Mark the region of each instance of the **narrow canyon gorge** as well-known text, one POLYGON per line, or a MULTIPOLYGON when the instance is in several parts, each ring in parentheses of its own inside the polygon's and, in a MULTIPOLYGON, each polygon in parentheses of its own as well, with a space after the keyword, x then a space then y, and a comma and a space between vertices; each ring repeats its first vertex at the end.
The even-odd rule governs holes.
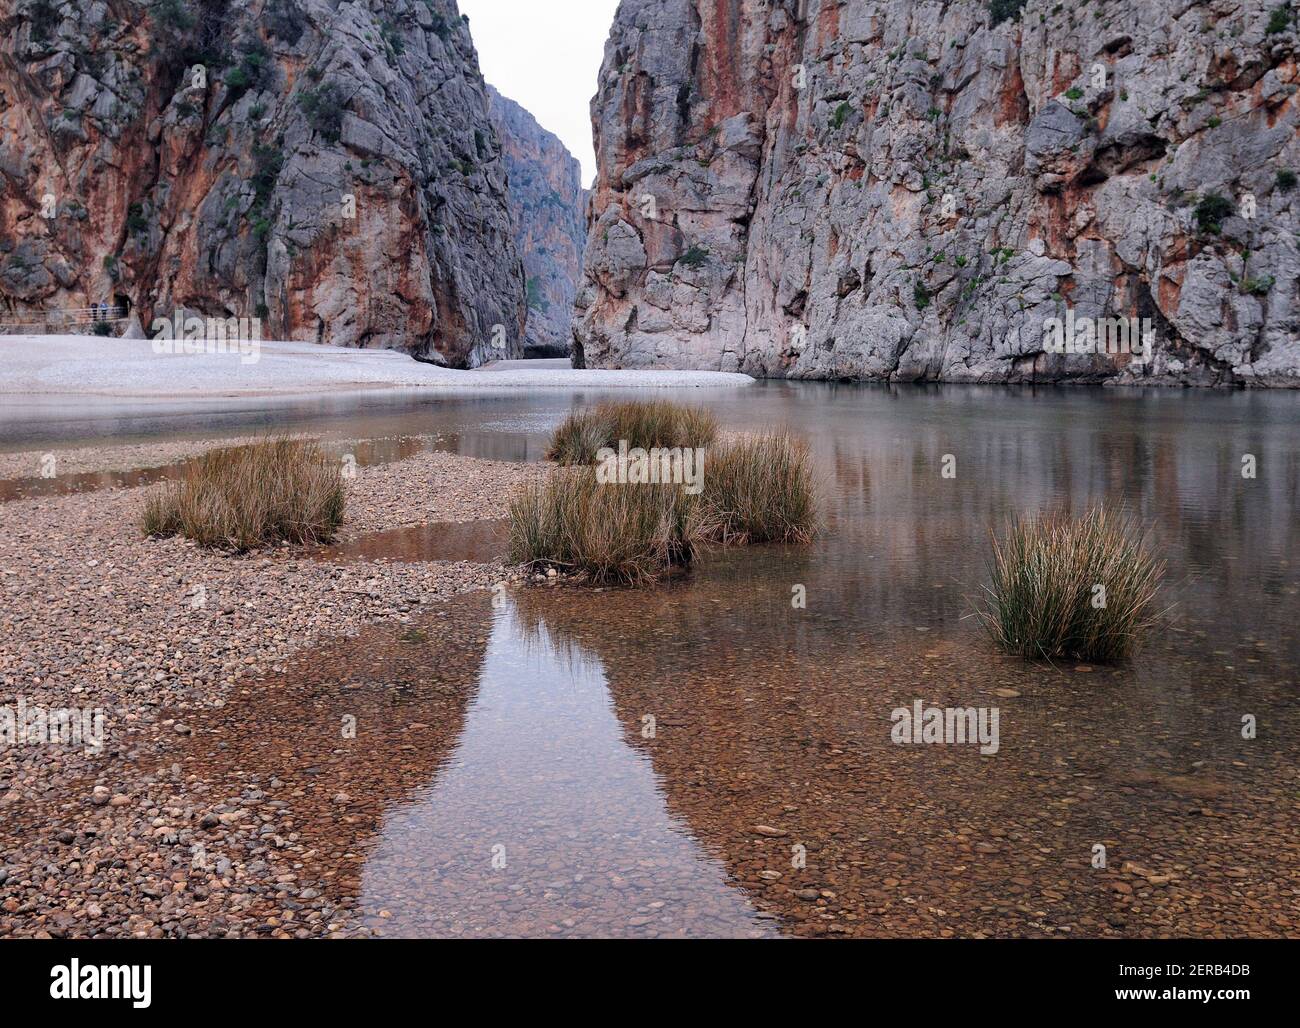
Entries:
POLYGON ((1069 5, 1027 0, 622 0, 610 32, 591 110, 598 172, 590 194, 563 143, 483 80, 469 25, 453 0, 388 0, 367 5, 319 0, 97 0, 83 9, 66 0, 8 0, 0 79, 0 321, 111 302, 145 326, 178 312, 260 319, 264 338, 394 349, 459 369, 509 357, 572 355, 576 367, 702 369, 790 379, 1300 386, 1296 14, 1291 7, 1232 0, 1115 0, 1069 5))
POLYGON ((509 203, 517 240, 525 267, 528 308, 524 356, 542 358, 567 356, 570 351, 572 309, 586 241, 585 208, 588 195, 582 185, 580 165, 556 136, 542 128, 527 110, 489 86, 492 116, 503 147, 509 178, 509 203))

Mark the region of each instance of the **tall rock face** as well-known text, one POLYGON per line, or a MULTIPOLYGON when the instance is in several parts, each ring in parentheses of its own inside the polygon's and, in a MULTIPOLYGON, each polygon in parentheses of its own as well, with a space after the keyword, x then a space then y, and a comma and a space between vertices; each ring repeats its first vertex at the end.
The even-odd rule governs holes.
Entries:
POLYGON ((507 207, 505 167, 468 28, 452 0, 151 0, 2 0, 0 7, 6 41, 0 67, 0 309, 25 313, 114 300, 131 306, 146 326, 180 309, 208 316, 262 318, 262 336, 357 346, 400 348, 437 363, 463 367, 522 352, 526 289, 507 207))
POLYGON ((542 128, 528 111, 489 86, 491 111, 502 145, 510 183, 510 210, 527 277, 528 306, 524 353, 530 357, 566 357, 570 350, 572 312, 586 238, 586 193, 581 183, 581 166, 556 136, 542 128))
POLYGON ((591 366, 723 369, 772 377, 983 382, 1058 381, 1210 385, 1300 386, 1300 212, 1296 10, 1267 0, 1119 0, 1063 5, 1047 0, 623 0, 607 46, 593 113, 599 168, 575 327, 575 359, 591 366), (1130 355, 1118 331, 1140 318, 1130 355), (1105 352, 1088 353, 1088 325, 1105 352))

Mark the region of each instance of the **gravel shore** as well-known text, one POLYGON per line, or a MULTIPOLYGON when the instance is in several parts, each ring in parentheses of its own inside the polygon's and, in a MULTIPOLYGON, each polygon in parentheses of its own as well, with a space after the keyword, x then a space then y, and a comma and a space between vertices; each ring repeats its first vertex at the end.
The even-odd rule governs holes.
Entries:
POLYGON ((1288 642, 1243 636, 1205 662, 1217 626, 1189 615, 1155 637, 1132 666, 1038 665, 994 653, 975 629, 945 630, 938 619, 897 623, 834 604, 791 617, 786 582, 811 580, 809 554, 775 547, 709 553, 685 589, 517 589, 501 605, 494 585, 516 579, 501 563, 391 562, 373 554, 425 556, 498 529, 512 487, 544 470, 398 446, 353 480, 343 547, 324 555, 285 548, 238 558, 140 537, 136 522, 147 489, 119 489, 0 502, 0 706, 103 711, 102 751, 67 744, 0 747, 0 937, 277 937, 784 934, 819 937, 1294 937, 1298 930, 1295 660, 1288 642), (890 714, 921 699, 939 709, 997 709, 1003 734, 996 758, 971 747, 898 745, 890 714), (1268 727, 1258 740, 1239 734, 1244 711, 1268 727), (508 876, 488 856, 498 842, 511 853, 508 876))
POLYGON ((0 479, 17 479, 38 478, 48 473, 57 476, 119 472, 160 467, 195 457, 208 450, 254 441, 250 438, 160 441, 121 445, 40 449, 0 454, 0 479))
MULTIPOLYGON (((0 936, 250 934, 265 926, 239 914, 261 890, 276 886, 267 858, 213 862, 197 884, 189 876, 205 867, 201 850, 182 840, 207 817, 222 825, 244 820, 192 808, 193 797, 180 796, 159 753, 193 731, 187 722, 224 706, 239 684, 283 668, 295 652, 384 621, 402 624, 429 605, 512 578, 505 566, 462 563, 332 563, 309 559, 289 548, 236 557, 208 552, 182 539, 146 540, 137 523, 147 488, 21 499, 0 508, 0 708, 97 711, 103 714, 103 746, 98 754, 68 743, 0 747, 0 936), (175 907, 201 903, 202 918, 172 918, 175 907)), ((537 469, 424 451, 395 463, 360 468, 352 483, 344 539, 405 525, 501 518, 511 489, 537 469)), ((195 449, 132 447, 141 462, 166 463, 195 449)), ((86 468, 121 459, 119 455, 80 451, 77 460, 86 468)), ((266 821, 257 819, 248 841, 255 850, 267 845, 266 821)), ((316 929, 326 933, 331 922, 318 910, 316 929)))

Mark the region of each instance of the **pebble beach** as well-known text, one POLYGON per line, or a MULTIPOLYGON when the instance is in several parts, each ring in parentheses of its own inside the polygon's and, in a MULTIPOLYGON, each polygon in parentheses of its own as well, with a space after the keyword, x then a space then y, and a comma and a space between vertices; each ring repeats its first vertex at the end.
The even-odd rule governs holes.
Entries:
MULTIPOLYGON (((196 875, 193 835, 206 820, 228 826, 257 853, 266 848, 271 824, 283 844, 269 849, 294 852, 293 829, 247 814, 227 818, 219 797, 189 795, 169 776, 165 753, 192 734, 195 718, 226 705, 239 685, 283 668, 292 655, 325 639, 351 635, 370 624, 402 625, 420 612, 466 591, 485 589, 513 577, 504 566, 468 563, 330 562, 286 548, 236 556, 204 550, 182 539, 144 539, 138 521, 147 488, 106 489, 12 501, 0 507, 0 706, 100 711, 105 725, 101 753, 70 745, 14 745, 0 752, 0 936, 85 935, 146 936, 209 931, 215 920, 225 925, 220 934, 252 932, 257 926, 237 915, 256 890, 275 883, 267 857, 215 858, 207 873, 196 875), (185 904, 201 904, 201 917, 170 917, 185 904)), ((339 541, 412 524, 500 519, 513 486, 535 472, 526 467, 426 451, 398 462, 361 468, 349 486, 348 517, 339 541)), ((70 463, 79 470, 166 464, 206 447, 167 443, 115 452, 78 451, 70 463)), ((6 469, 30 469, 41 454, 7 454, 6 469)), ((321 932, 330 924, 323 915, 310 923, 321 932)))

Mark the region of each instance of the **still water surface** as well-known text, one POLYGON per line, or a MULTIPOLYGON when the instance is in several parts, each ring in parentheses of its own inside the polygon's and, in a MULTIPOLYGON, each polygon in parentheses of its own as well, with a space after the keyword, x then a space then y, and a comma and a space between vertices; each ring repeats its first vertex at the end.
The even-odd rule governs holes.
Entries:
MULTIPOLYGON (((1297 770, 1300 591, 1300 397, 1290 394, 1099 390, 868 387, 770 383, 722 394, 684 393, 678 399, 709 403, 729 429, 789 426, 812 443, 824 497, 825 529, 812 545, 715 552, 684 581, 646 592, 525 589, 491 619, 457 736, 427 764, 425 784, 392 800, 370 845, 355 899, 365 921, 386 934, 1053 934, 1294 934, 1300 930, 1300 781, 1297 770), (1132 664, 1115 669, 1033 666, 996 655, 968 614, 985 576, 989 533, 1011 516, 1104 503, 1128 510, 1169 564, 1164 624, 1132 664), (989 758, 962 747, 892 746, 890 711, 915 701, 1001 709, 1001 752, 989 758), (1125 861, 1148 873, 1127 872, 1128 894, 1111 886, 1125 861), (1093 867, 1097 844, 1110 850, 1110 871, 1093 867), (1260 725, 1257 739, 1242 738, 1243 716, 1260 725), (797 586, 807 592, 806 610, 790 604, 797 586)), ((460 399, 377 396, 188 415, 136 410, 8 422, 10 449, 286 428, 337 438, 380 437, 501 460, 539 460, 549 431, 571 407, 600 397, 553 393, 460 399)), ((445 537, 405 534, 396 559, 447 558, 445 537)), ((466 555, 487 560, 501 537, 487 527, 466 555)), ((434 636, 424 666, 431 682, 444 674, 434 636)), ((329 683, 330 664, 293 673, 329 683)))

